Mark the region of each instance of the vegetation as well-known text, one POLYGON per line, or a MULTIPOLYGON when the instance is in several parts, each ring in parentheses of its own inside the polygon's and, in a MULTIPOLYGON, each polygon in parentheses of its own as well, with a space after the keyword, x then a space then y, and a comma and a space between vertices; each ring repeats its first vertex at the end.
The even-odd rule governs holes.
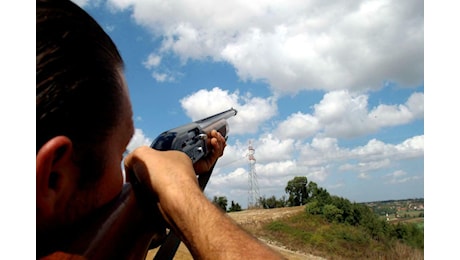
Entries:
MULTIPOLYGON (((283 196, 278 199, 274 196, 268 197, 263 196, 258 199, 258 204, 267 209, 283 207, 304 205, 305 210, 300 215, 267 223, 262 229, 252 230, 255 235, 262 236, 282 244, 290 249, 325 257, 331 259, 423 259, 424 244, 423 207, 423 199, 418 199, 403 201, 391 201, 360 203, 352 203, 347 199, 329 194, 327 190, 308 180, 303 177, 295 177, 287 183, 285 191, 289 197, 283 196)), ((229 210, 227 210, 227 197, 214 197, 213 202, 225 211, 238 211, 242 208, 232 200, 229 210)))
POLYGON ((274 221, 265 225, 262 234, 268 238, 289 246, 292 249, 336 259, 363 258, 406 259, 423 259, 424 239, 423 219, 419 222, 400 221, 410 218, 423 218, 423 210, 414 211, 419 204, 423 205, 423 199, 413 200, 409 202, 367 203, 353 203, 346 199, 341 197, 330 195, 326 189, 319 187, 315 182, 308 182, 306 177, 295 177, 287 183, 285 190, 289 196, 287 200, 283 197, 277 200, 275 196, 267 198, 263 197, 259 198, 259 204, 266 208, 305 205, 305 211, 300 215, 287 219, 274 221), (389 221, 389 214, 395 216, 399 221, 389 221))
POLYGON ((331 222, 321 215, 313 215, 303 212, 304 213, 285 219, 274 221, 265 225, 262 230, 258 231, 257 235, 265 237, 272 241, 276 241, 294 251, 298 251, 324 257, 328 259, 423 259, 423 249, 410 246, 399 240, 381 236, 379 239, 375 239, 372 234, 366 227, 349 225, 343 223, 331 222))
POLYGON ((276 199, 275 195, 268 198, 265 197, 265 196, 258 198, 258 205, 266 209, 273 208, 278 208, 285 207, 289 205, 287 200, 285 196, 283 196, 279 199, 276 199))
POLYGON ((218 196, 214 196, 212 202, 221 209, 226 212, 228 212, 241 211, 242 209, 240 205, 232 200, 231 203, 230 207, 227 211, 227 205, 228 201, 226 197, 225 196, 221 196, 217 197, 218 196))
POLYGON ((229 209, 228 208, 228 212, 233 212, 240 211, 242 210, 241 206, 237 203, 235 203, 232 199, 231 204, 231 205, 229 209))
POLYGON ((214 196, 212 202, 214 204, 224 211, 226 211, 227 205, 228 202, 226 197, 224 196, 218 196, 220 197, 214 196))
POLYGON ((294 206, 303 205, 307 202, 311 193, 311 190, 307 189, 308 182, 306 177, 302 176, 298 176, 288 182, 285 191, 289 196, 289 197, 288 201, 290 206, 294 206))

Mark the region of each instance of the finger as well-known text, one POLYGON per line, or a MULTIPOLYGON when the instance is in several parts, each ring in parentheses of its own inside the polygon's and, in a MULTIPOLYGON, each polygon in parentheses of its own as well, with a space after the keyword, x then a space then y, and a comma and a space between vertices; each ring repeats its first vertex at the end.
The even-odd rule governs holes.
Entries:
POLYGON ((223 154, 223 153, 225 146, 225 142, 221 141, 223 140, 214 139, 212 140, 213 144, 213 155, 215 158, 216 160, 219 156, 220 158, 223 154))

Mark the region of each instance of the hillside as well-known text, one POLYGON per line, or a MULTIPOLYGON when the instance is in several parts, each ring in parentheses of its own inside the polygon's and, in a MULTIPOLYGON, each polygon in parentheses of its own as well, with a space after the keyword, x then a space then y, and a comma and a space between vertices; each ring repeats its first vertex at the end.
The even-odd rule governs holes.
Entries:
MULTIPOLYGON (((251 232, 258 228, 263 224, 275 220, 291 216, 304 210, 303 205, 298 207, 292 207, 269 209, 254 209, 228 213, 228 215, 248 231, 251 232)), ((260 239, 285 256, 289 259, 293 260, 308 259, 323 259, 323 258, 292 251, 287 249, 281 245, 277 245, 273 242, 258 238, 260 239)), ((185 246, 181 243, 176 255, 175 259, 180 260, 184 260, 193 259, 185 246)), ((150 250, 146 258, 150 260, 155 256, 157 249, 150 250)))

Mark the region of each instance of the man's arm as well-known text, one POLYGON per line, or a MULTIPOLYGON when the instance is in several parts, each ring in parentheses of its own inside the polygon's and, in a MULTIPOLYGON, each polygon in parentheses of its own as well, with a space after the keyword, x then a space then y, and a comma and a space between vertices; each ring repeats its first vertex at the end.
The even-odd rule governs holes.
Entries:
POLYGON ((269 259, 283 259, 282 255, 271 249, 238 226, 233 220, 214 206, 203 194, 198 184, 192 162, 186 154, 178 151, 157 151, 145 146, 137 149, 125 158, 125 165, 127 172, 132 171, 148 189, 156 200, 159 209, 164 219, 188 247, 194 258, 203 259, 243 258, 248 259, 260 258, 269 259))
POLYGON ((188 196, 177 204, 171 210, 172 214, 170 219, 174 223, 176 234, 178 234, 196 259, 282 259, 283 257, 272 250, 255 238, 239 227, 231 218, 224 214, 204 196, 202 192, 198 189, 193 188, 189 190, 195 194, 188 196))

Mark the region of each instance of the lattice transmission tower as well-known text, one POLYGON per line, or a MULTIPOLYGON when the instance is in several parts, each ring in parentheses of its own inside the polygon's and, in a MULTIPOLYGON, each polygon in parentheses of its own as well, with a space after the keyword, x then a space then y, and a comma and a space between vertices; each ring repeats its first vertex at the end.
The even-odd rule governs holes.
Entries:
POLYGON ((248 208, 258 208, 259 206, 258 200, 260 196, 259 194, 259 190, 257 176, 255 166, 256 160, 254 156, 255 150, 253 146, 251 141, 249 141, 248 152, 249 167, 248 182, 249 189, 248 192, 248 208))

